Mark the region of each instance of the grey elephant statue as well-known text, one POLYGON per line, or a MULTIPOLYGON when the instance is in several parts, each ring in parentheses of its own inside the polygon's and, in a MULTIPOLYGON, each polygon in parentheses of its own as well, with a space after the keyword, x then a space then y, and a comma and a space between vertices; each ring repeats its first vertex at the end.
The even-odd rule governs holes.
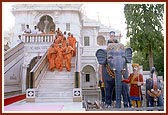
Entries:
POLYGON ((162 91, 161 81, 159 80, 157 76, 155 67, 152 67, 151 72, 151 78, 146 79, 146 95, 147 103, 147 107, 162 106, 163 106, 163 91, 162 93, 163 89, 162 91))
POLYGON ((119 43, 109 43, 106 49, 98 49, 96 52, 96 56, 99 64, 102 65, 102 73, 103 79, 105 86, 105 104, 111 106, 111 102, 112 94, 115 87, 115 92, 116 102, 115 107, 117 108, 121 108, 121 103, 122 99, 121 96, 122 94, 124 107, 131 107, 129 93, 129 88, 127 84, 122 82, 122 76, 125 80, 126 79, 128 78, 128 74, 127 63, 131 63, 132 57, 132 49, 130 48, 125 48, 123 44, 119 43), (123 72, 124 71, 126 72, 123 72))

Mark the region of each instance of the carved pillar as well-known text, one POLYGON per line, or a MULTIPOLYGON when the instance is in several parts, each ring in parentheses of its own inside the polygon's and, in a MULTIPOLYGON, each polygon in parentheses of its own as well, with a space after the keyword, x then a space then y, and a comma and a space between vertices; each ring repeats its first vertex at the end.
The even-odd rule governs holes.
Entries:
POLYGON ((48 33, 47 32, 47 26, 49 23, 48 19, 47 21, 47 15, 46 18, 44 21, 45 26, 44 27, 44 32, 48 33))
POLYGON ((96 28, 92 29, 94 30, 93 38, 94 36, 93 43, 94 43, 93 46, 97 46, 97 34, 98 36, 96 29, 96 28))

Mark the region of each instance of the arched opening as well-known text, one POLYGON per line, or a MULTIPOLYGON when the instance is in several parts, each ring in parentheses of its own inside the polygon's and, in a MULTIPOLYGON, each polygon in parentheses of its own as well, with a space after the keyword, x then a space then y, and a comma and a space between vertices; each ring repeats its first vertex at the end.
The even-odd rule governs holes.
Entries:
POLYGON ((55 30, 55 23, 53 21, 52 17, 48 15, 45 15, 41 17, 39 23, 38 22, 37 27, 41 30, 42 30, 46 33, 48 33, 52 30, 56 31, 55 30))
POLYGON ((105 46, 106 44, 106 42, 105 38, 101 35, 97 37, 97 45, 101 46, 105 46))
POLYGON ((34 87, 31 85, 33 85, 32 80, 30 77, 30 72, 39 60, 40 60, 41 56, 36 56, 38 57, 35 57, 31 60, 29 65, 27 69, 26 82, 26 89, 34 87))
POLYGON ((82 82, 82 89, 91 89, 96 88, 97 81, 96 77, 96 73, 94 69, 91 65, 86 65, 82 70, 82 74, 81 72, 82 78, 81 76, 82 82))

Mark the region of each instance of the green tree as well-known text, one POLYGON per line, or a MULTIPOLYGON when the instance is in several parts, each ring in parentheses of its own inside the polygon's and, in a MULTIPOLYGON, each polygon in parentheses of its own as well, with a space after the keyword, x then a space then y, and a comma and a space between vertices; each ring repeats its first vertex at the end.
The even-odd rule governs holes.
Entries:
MULTIPOLYGON (((154 63, 154 67, 155 65, 158 75, 159 76, 163 76, 164 78, 164 50, 163 50, 159 52, 153 52, 153 55, 154 59, 153 57, 154 63)), ((149 68, 149 60, 147 60, 147 58, 144 52, 139 52, 141 51, 136 52, 138 51, 134 51, 133 54, 133 63, 137 63, 137 62, 141 65, 143 65, 143 70, 149 70, 152 68, 149 68)), ((130 42, 127 42, 126 47, 130 47, 130 42)))
POLYGON ((154 54, 154 65, 156 68, 157 72, 159 76, 164 76, 164 51, 159 51, 161 52, 154 52, 153 56, 154 54))
MULTIPOLYGON (((163 26, 164 5, 165 4, 125 4, 124 9, 125 16, 126 20, 127 28, 127 38, 131 39, 130 40, 130 45, 133 49, 134 51, 141 52, 146 59, 148 59, 148 66, 150 69, 153 65, 154 67, 153 57, 154 53, 158 54, 157 53, 164 50, 164 44, 163 29, 162 24, 163 26)), ((143 66, 145 62, 147 62, 146 60, 143 64, 143 66)), ((145 61, 144 57, 143 58, 145 61)), ((163 61, 165 60, 160 60, 163 61)))
POLYGON ((141 65, 143 65, 143 70, 150 70, 149 66, 148 65, 149 62, 145 57, 143 52, 139 52, 135 51, 133 54, 133 63, 137 63, 137 62, 141 65))

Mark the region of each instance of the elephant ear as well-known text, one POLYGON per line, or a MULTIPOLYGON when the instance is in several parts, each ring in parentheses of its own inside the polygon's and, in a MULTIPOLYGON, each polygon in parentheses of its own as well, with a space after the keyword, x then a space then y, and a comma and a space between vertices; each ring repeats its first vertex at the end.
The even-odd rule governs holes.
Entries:
POLYGON ((131 63, 132 57, 132 48, 126 48, 125 53, 126 61, 127 63, 131 63))
POLYGON ((102 65, 106 63, 107 53, 106 49, 98 49, 96 52, 96 56, 99 63, 100 64, 102 65))

